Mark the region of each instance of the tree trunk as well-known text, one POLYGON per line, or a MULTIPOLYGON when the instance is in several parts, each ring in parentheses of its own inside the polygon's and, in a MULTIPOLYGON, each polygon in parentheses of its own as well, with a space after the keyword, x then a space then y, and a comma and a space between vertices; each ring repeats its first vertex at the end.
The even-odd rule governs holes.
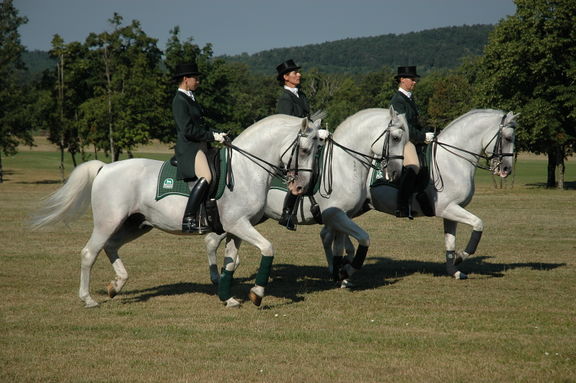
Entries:
POLYGON ((556 178, 555 176, 557 164, 557 152, 556 148, 552 147, 548 149, 547 156, 548 156, 547 175, 547 181, 546 188, 556 188, 556 178))
POLYGON ((64 183, 65 181, 65 175, 64 158, 65 154, 64 152, 64 148, 61 144, 60 147, 60 166, 59 166, 61 177, 61 182, 64 183))
POLYGON ((2 154, 0 150, 0 183, 3 183, 3 169, 2 158, 2 154))
POLYGON ((114 157, 115 149, 114 141, 113 136, 112 111, 112 100, 111 102, 112 94, 111 76, 110 72, 108 52, 106 45, 104 48, 104 55, 105 67, 107 83, 108 109, 109 127, 109 134, 110 152, 112 155, 112 161, 115 161, 114 157))
POLYGON ((557 188, 563 190, 564 188, 565 164, 564 159, 565 157, 564 152, 565 154, 564 147, 563 147, 559 150, 559 154, 557 158, 557 188))

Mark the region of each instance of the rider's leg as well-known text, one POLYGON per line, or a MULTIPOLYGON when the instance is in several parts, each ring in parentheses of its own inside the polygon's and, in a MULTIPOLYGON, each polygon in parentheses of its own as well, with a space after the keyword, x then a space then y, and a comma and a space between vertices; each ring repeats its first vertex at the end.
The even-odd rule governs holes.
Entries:
POLYGON ((420 165, 417 153, 414 145, 410 141, 405 145, 404 152, 404 166, 406 170, 402 176, 398 193, 396 216, 399 217, 408 217, 409 219, 413 219, 411 211, 411 205, 410 203, 412 195, 416 185, 417 176, 420 170, 420 165))
POLYGON ((198 216, 198 212, 208 190, 211 179, 211 175, 207 159, 205 154, 201 149, 197 153, 195 160, 195 172, 198 178, 197 182, 188 182, 190 194, 183 218, 182 227, 182 231, 186 233, 205 233, 210 231, 209 227, 202 225, 198 216))
POLYGON ((284 201, 281 219, 277 222, 281 225, 286 227, 287 229, 295 231, 296 229, 296 216, 294 212, 297 200, 298 200, 298 196, 294 195, 289 191, 288 191, 284 201))

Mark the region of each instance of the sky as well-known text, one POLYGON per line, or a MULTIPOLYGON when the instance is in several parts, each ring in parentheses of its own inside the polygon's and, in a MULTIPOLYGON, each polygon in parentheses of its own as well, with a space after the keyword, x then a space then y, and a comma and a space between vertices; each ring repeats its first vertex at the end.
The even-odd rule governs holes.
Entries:
POLYGON ((299 46, 349 38, 376 36, 386 34, 400 34, 441 27, 480 24, 496 24, 502 19, 515 13, 516 7, 513 0, 285 0, 39 0, 14 0, 13 4, 21 16, 28 17, 28 23, 20 27, 21 44, 29 50, 50 50, 52 37, 57 33, 68 43, 75 41, 84 42, 89 33, 111 31, 109 21, 115 12, 123 17, 124 25, 128 25, 134 20, 138 20, 144 32, 150 37, 158 39, 158 48, 164 49, 171 29, 179 25, 181 42, 191 37, 201 47, 211 42, 215 56, 246 53, 251 54, 269 49, 299 46))

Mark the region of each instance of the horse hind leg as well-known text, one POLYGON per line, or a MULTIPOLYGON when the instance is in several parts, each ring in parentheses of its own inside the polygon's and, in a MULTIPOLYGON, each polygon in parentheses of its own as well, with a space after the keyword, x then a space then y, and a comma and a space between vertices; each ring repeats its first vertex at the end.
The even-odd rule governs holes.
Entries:
POLYGON ((90 292, 90 276, 92 267, 99 253, 102 249, 107 238, 103 234, 93 231, 91 237, 81 252, 81 267, 80 278, 79 297, 85 304, 86 309, 98 306, 98 302, 91 297, 90 292))
POLYGON ((128 274, 124 265, 118 254, 119 248, 125 244, 136 239, 150 231, 153 227, 143 224, 145 219, 143 215, 139 214, 134 214, 127 218, 119 229, 109 238, 104 247, 105 252, 116 274, 115 279, 108 283, 107 288, 108 297, 113 298, 122 290, 128 279, 128 274))

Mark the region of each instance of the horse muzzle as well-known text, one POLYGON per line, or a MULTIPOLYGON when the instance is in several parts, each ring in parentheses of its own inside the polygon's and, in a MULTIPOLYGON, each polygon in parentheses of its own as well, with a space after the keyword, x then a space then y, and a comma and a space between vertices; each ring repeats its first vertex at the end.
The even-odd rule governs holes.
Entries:
POLYGON ((302 179, 305 178, 310 178, 308 177, 301 177, 298 175, 290 174, 289 172, 288 177, 288 181, 287 186, 292 195, 301 195, 306 192, 307 188, 308 180, 302 179))

